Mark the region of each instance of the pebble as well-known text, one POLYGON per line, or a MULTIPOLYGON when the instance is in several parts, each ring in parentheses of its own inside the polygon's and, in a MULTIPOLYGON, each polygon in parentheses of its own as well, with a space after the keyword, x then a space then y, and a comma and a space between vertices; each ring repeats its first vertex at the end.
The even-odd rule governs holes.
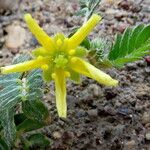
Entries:
POLYGON ((149 140, 150 142, 150 131, 148 133, 147 132, 145 136, 146 140, 149 140))
POLYGON ((147 123, 145 126, 146 128, 150 128, 150 123, 147 123))
POLYGON ((2 9, 7 10, 7 9, 11 10, 15 7, 17 7, 18 1, 19 0, 13 0, 13 3, 12 0, 0 0, 0 9, 2 9))
POLYGON ((99 86, 95 84, 91 84, 89 87, 90 92, 92 90, 93 91, 93 95, 96 96, 96 97, 101 95, 102 93, 99 86))
POLYGON ((127 141, 129 142, 125 143, 124 150, 135 150, 136 143, 135 140, 130 140, 132 141, 127 141))
POLYGON ((145 124, 150 123, 150 112, 144 112, 143 116, 142 117, 142 123, 145 124))
POLYGON ((25 29, 20 26, 21 25, 11 24, 13 25, 9 25, 6 29, 6 30, 8 34, 6 37, 6 41, 5 43, 7 48, 11 50, 12 53, 17 53, 17 52, 16 48, 17 49, 23 45, 25 41, 26 37, 26 33, 25 29))
POLYGON ((98 115, 98 110, 96 109, 90 109, 92 110, 88 110, 88 112, 87 112, 90 118, 91 117, 97 117, 98 115))
POLYGON ((60 139, 62 135, 61 134, 60 132, 56 131, 54 132, 53 133, 53 137, 56 139, 60 139))

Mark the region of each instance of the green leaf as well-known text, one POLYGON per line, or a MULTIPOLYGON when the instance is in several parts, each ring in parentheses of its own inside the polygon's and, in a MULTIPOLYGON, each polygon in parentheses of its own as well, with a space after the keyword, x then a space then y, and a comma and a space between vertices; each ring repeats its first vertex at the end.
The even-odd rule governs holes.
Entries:
POLYGON ((87 38, 85 38, 80 45, 81 46, 87 49, 90 49, 90 40, 87 38))
POLYGON ((9 146, 10 148, 13 143, 15 139, 16 135, 16 127, 14 121, 14 112, 13 107, 12 109, 6 110, 2 112, 1 111, 0 118, 1 124, 3 128, 3 133, 4 139, 8 146, 9 146))
POLYGON ((31 149, 29 148, 33 148, 37 149, 38 148, 43 149, 49 146, 51 142, 49 138, 42 134, 38 133, 37 134, 33 134, 29 136, 26 140, 25 145, 25 147, 31 149))
POLYGON ((40 123, 37 121, 29 119, 27 119, 25 120, 17 126, 17 134, 19 135, 24 133, 27 132, 38 129, 43 127, 45 125, 42 123, 40 123))
POLYGON ((30 101, 27 101, 23 102, 22 108, 23 110, 24 115, 29 119, 34 120, 40 122, 47 123, 51 122, 51 120, 48 109, 40 100, 34 100, 30 101))
POLYGON ((145 56, 150 54, 150 25, 145 25, 141 24, 133 28, 127 28, 122 35, 118 34, 116 39, 113 45, 112 46, 110 51, 108 57, 112 64, 117 67, 121 67, 127 63, 135 61, 141 59, 145 56))
POLYGON ((134 37, 137 37, 140 31, 142 31, 143 27, 144 29, 144 24, 139 24, 141 25, 134 27, 136 28, 133 28, 132 32, 128 41, 129 41, 128 44, 128 53, 130 53, 134 50, 135 44, 136 41, 135 41, 134 37))
POLYGON ((26 100, 32 101, 30 100, 34 100, 41 99, 43 95, 42 90, 43 83, 41 71, 39 70, 34 70, 30 72, 25 79, 26 81, 26 86, 28 90, 26 92, 26 96, 25 94, 26 100))
POLYGON ((0 106, 1 110, 0 111, 4 111, 3 110, 12 108, 14 106, 19 102, 20 102, 21 97, 20 94, 21 94, 20 91, 19 87, 9 86, 11 87, 8 87, 4 89, 1 91, 0 92, 0 106))

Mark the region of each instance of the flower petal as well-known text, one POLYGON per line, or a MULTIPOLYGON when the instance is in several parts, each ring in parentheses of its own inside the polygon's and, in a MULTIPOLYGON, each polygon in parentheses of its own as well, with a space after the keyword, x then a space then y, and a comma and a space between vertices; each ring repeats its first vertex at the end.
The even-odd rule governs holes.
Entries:
POLYGON ((76 61, 71 62, 71 66, 73 70, 86 76, 92 78, 100 83, 104 85, 111 86, 116 86, 118 83, 118 81, 111 78, 110 76, 103 72, 98 69, 92 65, 87 62, 82 60, 83 59, 77 58, 76 57, 76 61))
POLYGON ((27 61, 22 63, 17 64, 4 67, 1 67, 1 72, 2 74, 6 74, 18 72, 23 72, 34 69, 39 68, 40 68, 43 63, 44 65, 44 62, 40 61, 36 59, 36 60, 27 61))
POLYGON ((32 49, 32 53, 35 57, 42 56, 46 56, 50 54, 44 47, 41 47, 37 48, 33 50, 32 49))
POLYGON ((25 14, 25 15, 24 17, 28 27, 30 30, 34 35, 40 44, 47 50, 54 50, 54 44, 53 39, 49 37, 37 23, 36 20, 34 20, 30 14, 25 14))
POLYGON ((56 105, 59 117, 61 117, 66 118, 67 114, 67 110, 66 97, 66 87, 65 72, 62 70, 57 70, 54 75, 56 76, 54 78, 55 82, 56 98, 56 105))
POLYGON ((91 31, 101 19, 102 18, 98 15, 94 14, 95 15, 92 15, 90 19, 84 24, 83 25, 79 30, 78 28, 78 30, 70 39, 69 37, 68 44, 68 48, 71 49, 76 48, 79 44, 80 46, 80 44, 91 31))

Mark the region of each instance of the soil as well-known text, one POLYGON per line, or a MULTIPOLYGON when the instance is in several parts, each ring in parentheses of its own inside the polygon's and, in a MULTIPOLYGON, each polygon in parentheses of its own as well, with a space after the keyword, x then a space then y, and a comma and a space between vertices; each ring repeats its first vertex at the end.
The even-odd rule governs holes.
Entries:
MULTIPOLYGON (((53 83, 49 84, 50 91, 44 98, 44 99, 50 110, 53 120, 52 124, 36 132, 43 132, 51 139, 52 143, 48 149, 55 150, 100 150, 104 149, 109 150, 150 150, 150 70, 149 63, 144 60, 133 63, 127 65, 123 68, 119 70, 115 69, 107 70, 106 72, 120 81, 119 86, 115 88, 105 87, 90 79, 85 77, 83 77, 82 83, 78 85, 68 81, 67 87, 68 117, 64 120, 58 118, 55 106, 55 96, 53 83)), ((0 11, 0 67, 11 63, 12 59, 17 55, 30 52, 33 49, 39 45, 36 40, 30 33, 22 18, 25 12, 29 12, 37 19, 39 23, 50 36, 58 32, 62 32, 66 34, 74 27, 82 24, 83 19, 78 16, 74 16, 74 14, 79 8, 78 1, 72 0, 73 1, 57 0, 52 1, 44 0, 38 0, 34 1, 24 0, 18 3, 18 9, 0 11), (12 35, 11 30, 7 30, 13 25, 18 26, 20 30, 25 29, 25 38, 21 35, 22 41, 19 43, 16 39, 16 46, 9 44, 8 35, 12 35)), ((103 21, 96 28, 90 36, 92 38, 99 36, 102 37, 106 37, 112 40, 117 32, 123 32, 126 27, 135 25, 141 23, 150 24, 150 0, 117 0, 112 3, 107 0, 103 0, 102 4, 100 5, 98 9, 103 17, 103 21)))

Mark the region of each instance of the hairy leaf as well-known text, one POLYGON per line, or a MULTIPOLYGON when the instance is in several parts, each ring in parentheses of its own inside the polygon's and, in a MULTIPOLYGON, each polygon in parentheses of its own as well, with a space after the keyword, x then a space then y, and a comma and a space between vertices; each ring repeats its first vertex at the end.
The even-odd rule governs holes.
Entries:
POLYGON ((9 147, 12 145, 15 138, 16 129, 14 121, 14 112, 13 107, 12 109, 6 110, 4 111, 6 112, 1 113, 0 117, 2 128, 3 126, 3 130, 4 134, 3 134, 5 141, 9 147))
MULTIPOLYGON (((13 142, 15 138, 16 131, 16 127, 14 123, 14 114, 12 111, 17 104, 21 102, 28 101, 33 101, 41 99, 42 95, 42 84, 43 84, 41 75, 41 71, 37 70, 34 70, 28 73, 16 73, 5 75, 0 75, 0 120, 3 128, 4 138, 7 144, 8 144, 10 147, 13 142)), ((17 57, 13 62, 13 64, 23 62, 30 59, 30 56, 28 55, 22 55, 24 56, 17 57)), ((34 115, 30 113, 30 115, 32 115, 33 116, 34 115)))
POLYGON ((24 115, 29 119, 38 121, 39 122, 49 123, 47 122, 49 121, 50 123, 51 119, 49 117, 49 112, 46 106, 39 100, 34 100, 30 101, 27 101, 23 102, 22 108, 23 110, 24 115))
POLYGON ((108 50, 109 50, 111 45, 110 44, 107 39, 97 38, 96 38, 90 42, 90 47, 87 57, 91 64, 92 64, 98 68, 107 68, 111 67, 111 64, 108 59, 108 50))
MULTIPOLYGON (((7 110, 14 107, 17 103, 21 101, 22 93, 23 92, 22 85, 22 81, 21 79, 22 73, 15 73, 11 74, 5 75, 0 75, 0 90, 1 88, 0 93, 0 112, 5 110, 6 108, 7 110)), ((16 57, 18 58, 14 59, 13 64, 21 62, 23 62, 29 59, 29 56, 28 55, 24 55, 20 57, 16 57)))
POLYGON ((108 57, 112 64, 117 67, 122 67, 124 64, 138 60, 147 55, 150 54, 150 25, 145 25, 141 24, 133 28, 127 28, 122 35, 118 34, 114 43, 112 46, 109 54, 108 57))
POLYGON ((18 134, 20 134, 31 131, 37 129, 42 128, 44 124, 42 123, 38 123, 40 122, 29 119, 25 119, 24 121, 17 126, 17 130, 18 134))
POLYGON ((49 143, 51 143, 49 138, 42 134, 38 133, 34 134, 33 134, 29 136, 26 140, 25 147, 30 148, 28 149, 33 148, 34 149, 35 148, 36 150, 37 147, 43 149, 44 149, 48 146, 51 144, 49 143))

